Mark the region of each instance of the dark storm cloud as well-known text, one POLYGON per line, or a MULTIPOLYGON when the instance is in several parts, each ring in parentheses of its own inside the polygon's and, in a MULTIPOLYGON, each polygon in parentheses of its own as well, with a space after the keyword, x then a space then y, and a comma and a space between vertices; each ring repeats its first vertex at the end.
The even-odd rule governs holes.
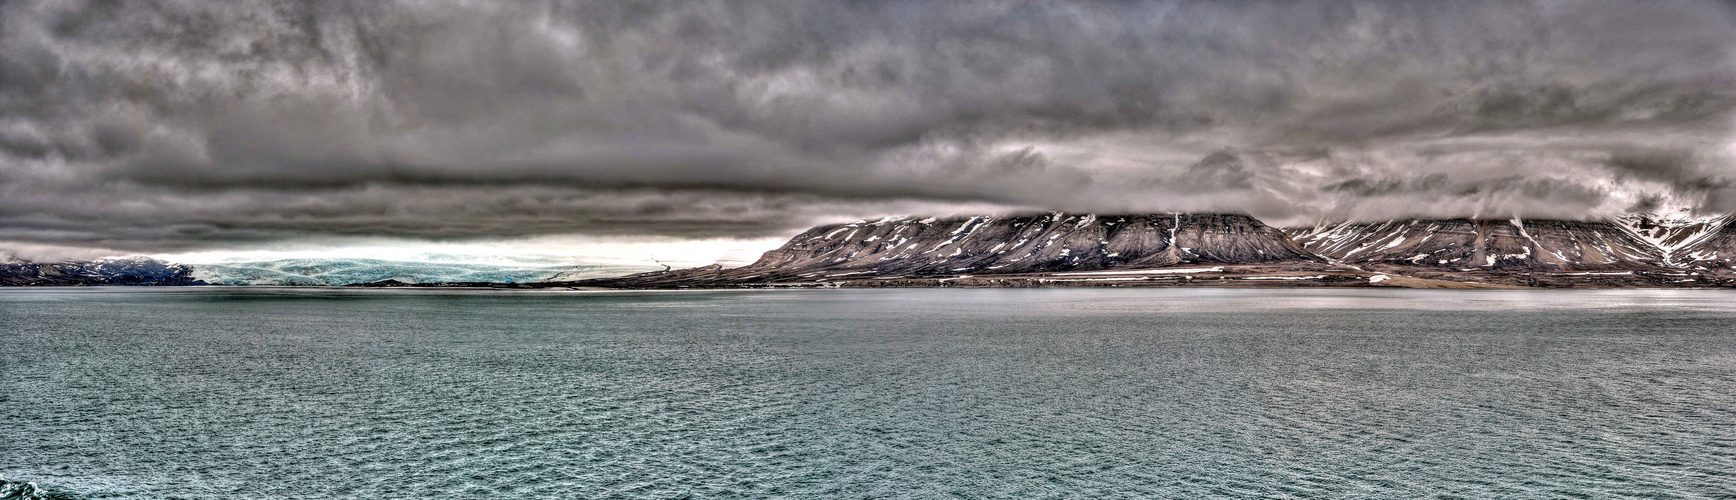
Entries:
POLYGON ((822 219, 922 210, 1235 210, 1279 220, 1511 214, 1571 217, 1638 206, 1728 209, 1731 109, 1736 103, 1736 21, 1728 5, 1711 2, 836 2, 774 1, 743 2, 241 2, 16 1, 0 4, 0 230, 6 239, 147 249, 336 234, 461 238, 559 233, 771 236, 822 219))

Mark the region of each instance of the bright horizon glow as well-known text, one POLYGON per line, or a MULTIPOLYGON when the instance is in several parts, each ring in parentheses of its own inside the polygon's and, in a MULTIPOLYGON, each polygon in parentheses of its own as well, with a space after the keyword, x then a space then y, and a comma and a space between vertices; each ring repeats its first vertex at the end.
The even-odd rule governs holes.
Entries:
POLYGON ((765 251, 776 248, 786 240, 779 238, 753 239, 700 239, 557 236, 508 240, 432 242, 408 240, 372 239, 286 243, 247 248, 143 254, 147 257, 180 264, 212 264, 299 259, 377 259, 390 261, 563 265, 641 266, 655 268, 667 265, 677 268, 719 264, 732 268, 753 262, 765 251))

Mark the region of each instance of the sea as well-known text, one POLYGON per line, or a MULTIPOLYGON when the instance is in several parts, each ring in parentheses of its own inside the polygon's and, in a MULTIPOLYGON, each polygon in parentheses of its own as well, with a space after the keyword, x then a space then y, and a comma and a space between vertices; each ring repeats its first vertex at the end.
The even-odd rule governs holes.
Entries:
POLYGON ((0 289, 0 490, 16 498, 100 499, 461 498, 914 498, 1736 498, 1736 292, 1711 290, 1095 289, 879 289, 623 292, 214 287, 146 288, 0 289))

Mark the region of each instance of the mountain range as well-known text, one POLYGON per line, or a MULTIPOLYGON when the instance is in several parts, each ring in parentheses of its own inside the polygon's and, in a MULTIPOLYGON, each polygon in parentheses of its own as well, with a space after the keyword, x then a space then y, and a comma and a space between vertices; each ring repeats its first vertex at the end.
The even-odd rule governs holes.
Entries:
POLYGON ((83 285, 137 286, 177 286, 206 284, 192 276, 194 270, 191 266, 168 263, 145 257, 129 257, 125 258, 111 258, 80 262, 40 263, 13 260, 0 262, 0 286, 52 286, 83 285))
POLYGON ((1418 219, 1276 228, 1248 215, 1171 213, 1110 215, 1053 213, 1036 215, 930 218, 898 217, 825 225, 807 230, 747 266, 727 269, 717 265, 597 278, 605 269, 446 263, 433 264, 357 259, 181 265, 140 257, 64 263, 0 262, 0 285, 260 285, 467 286, 638 288, 988 286, 1392 286, 1433 288, 1570 287, 1724 287, 1736 285, 1736 216, 1694 217, 1627 216, 1597 220, 1479 219, 1418 219))
POLYGON ((0 263, 0 286, 102 286, 125 285, 165 286, 200 285, 307 286, 335 286, 392 281, 404 284, 507 284, 615 276, 643 269, 647 266, 575 266, 553 259, 494 259, 485 262, 465 261, 459 256, 439 256, 431 260, 401 260, 358 258, 299 258, 260 260, 231 260, 213 263, 175 264, 146 257, 117 258, 80 262, 39 263, 14 260, 0 263))
POLYGON ((815 227, 747 266, 729 269, 714 266, 563 283, 568 285, 613 288, 682 288, 780 286, 1387 286, 1446 288, 1557 287, 1708 287, 1736 285, 1736 229, 1731 217, 1672 218, 1644 215, 1589 221, 1514 219, 1419 219, 1278 229, 1243 214, 1175 214, 1104 215, 1055 213, 1041 216, 938 218, 896 217, 815 227))

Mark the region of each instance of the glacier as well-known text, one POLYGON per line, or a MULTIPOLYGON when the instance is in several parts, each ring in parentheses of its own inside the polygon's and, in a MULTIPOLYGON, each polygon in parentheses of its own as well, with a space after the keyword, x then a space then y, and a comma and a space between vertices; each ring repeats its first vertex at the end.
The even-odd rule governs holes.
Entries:
POLYGON ((193 277, 208 284, 222 285, 335 286, 393 280, 410 284, 474 282, 509 283, 541 282, 551 278, 576 279, 617 275, 653 269, 646 266, 616 265, 576 265, 551 259, 483 262, 409 261, 360 258, 293 258, 287 259, 252 261, 231 261, 191 265, 193 277))

